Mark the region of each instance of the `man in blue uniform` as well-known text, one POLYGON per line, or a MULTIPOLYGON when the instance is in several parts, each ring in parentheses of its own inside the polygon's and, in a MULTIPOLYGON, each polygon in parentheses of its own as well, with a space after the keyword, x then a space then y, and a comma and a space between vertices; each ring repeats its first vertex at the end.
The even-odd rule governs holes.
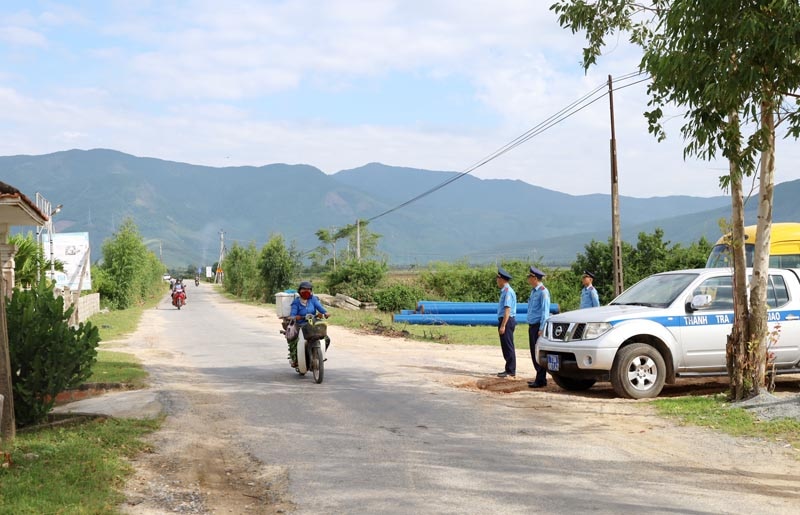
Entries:
POLYGON ((500 289, 500 296, 497 313, 498 321, 498 330, 502 353, 505 360, 505 370, 496 375, 501 378, 510 377, 515 377, 516 373, 516 360, 514 340, 514 332, 516 324, 515 318, 517 307, 516 293, 510 286, 511 275, 501 267, 498 270, 496 279, 497 285, 500 289))
POLYGON ((582 281, 583 287, 581 291, 580 304, 580 309, 593 307, 597 307, 600 305, 599 298, 597 291, 593 286, 594 274, 588 271, 583 271, 582 281))
POLYGON ((536 358, 535 345, 539 336, 541 336, 547 320, 550 315, 550 296, 549 292, 542 282, 546 274, 532 265, 527 276, 529 284, 532 288, 528 302, 527 317, 530 351, 534 367, 536 371, 536 376, 534 381, 529 381, 528 386, 532 388, 538 388, 546 386, 546 367, 539 364, 536 358))

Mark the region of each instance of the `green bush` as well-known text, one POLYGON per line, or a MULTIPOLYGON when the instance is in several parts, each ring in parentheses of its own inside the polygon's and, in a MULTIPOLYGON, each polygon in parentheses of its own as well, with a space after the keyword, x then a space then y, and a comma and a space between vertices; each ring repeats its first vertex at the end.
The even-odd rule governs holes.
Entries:
POLYGON ((371 260, 357 261, 353 260, 343 263, 337 270, 330 273, 327 278, 328 288, 331 294, 341 293, 363 301, 372 302, 375 298, 375 290, 386 274, 387 266, 384 262, 371 260))
POLYGON ((37 423, 43 420, 54 404, 56 395, 68 388, 77 386, 90 377, 92 365, 96 362, 97 346, 100 340, 98 329, 90 322, 82 323, 76 328, 70 326, 68 320, 74 308, 65 311, 62 297, 54 297, 53 288, 43 281, 33 290, 23 291, 16 289, 7 306, 7 316, 12 384, 16 422, 21 426, 37 423))
POLYGON ((374 296, 378 309, 382 311, 393 312, 399 311, 403 309, 416 309, 417 302, 424 299, 426 293, 421 288, 403 284, 394 284, 377 291, 374 296))
MULTIPOLYGON (((472 266, 465 262, 458 263, 437 263, 421 274, 421 280, 425 289, 433 293, 435 297, 448 301, 465 302, 497 302, 499 298, 499 290, 496 282, 497 266, 484 266, 478 267, 472 266)), ((513 277, 512 286, 518 294, 527 287, 525 278, 529 265, 520 261, 512 261, 501 264, 513 277)))

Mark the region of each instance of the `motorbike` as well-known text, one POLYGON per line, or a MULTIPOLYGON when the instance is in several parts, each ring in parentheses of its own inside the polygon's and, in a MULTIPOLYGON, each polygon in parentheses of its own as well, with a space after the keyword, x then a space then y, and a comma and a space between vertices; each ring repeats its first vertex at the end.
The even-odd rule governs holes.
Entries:
POLYGON ((186 296, 185 292, 181 291, 176 291, 178 292, 173 292, 172 297, 172 302, 173 306, 177 307, 179 311, 183 305, 184 307, 186 303, 186 296))
POLYGON ((195 285, 196 287, 199 286, 199 282, 200 282, 198 278, 195 278, 195 285))
MULTIPOLYGON (((302 377, 310 370, 314 379, 317 384, 323 383, 324 375, 324 365, 326 352, 330 344, 330 339, 327 335, 327 325, 322 319, 316 318, 312 315, 306 315, 306 325, 299 328, 297 335, 297 365, 295 369, 302 377)), ((283 318, 283 329, 281 333, 286 334, 292 321, 288 318, 283 318)))

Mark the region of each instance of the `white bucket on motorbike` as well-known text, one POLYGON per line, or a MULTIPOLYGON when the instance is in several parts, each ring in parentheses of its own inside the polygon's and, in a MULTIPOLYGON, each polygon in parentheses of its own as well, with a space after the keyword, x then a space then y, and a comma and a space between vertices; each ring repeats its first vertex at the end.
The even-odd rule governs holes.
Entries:
POLYGON ((281 318, 288 317, 291 315, 291 305, 293 301, 298 295, 294 292, 280 292, 275 294, 276 308, 277 315, 281 318))

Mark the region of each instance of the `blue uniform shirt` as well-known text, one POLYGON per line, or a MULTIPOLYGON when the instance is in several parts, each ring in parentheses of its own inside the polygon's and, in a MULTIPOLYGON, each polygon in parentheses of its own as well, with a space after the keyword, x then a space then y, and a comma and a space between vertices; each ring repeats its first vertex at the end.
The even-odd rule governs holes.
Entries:
POLYGON ((327 312, 320 302, 317 296, 312 295, 305 306, 301 303, 301 299, 297 297, 292 301, 290 316, 293 317, 300 315, 304 318, 299 322, 301 325, 306 323, 305 317, 308 314, 314 315, 318 313, 326 314, 327 312))
POLYGON ((550 296, 549 291, 541 282, 536 288, 532 289, 530 297, 528 301, 527 318, 527 323, 531 325, 538 323, 543 326, 550 315, 550 296))
POLYGON ((597 307, 600 305, 599 301, 599 297, 596 289, 591 285, 586 287, 581 290, 580 309, 593 307, 597 307))
POLYGON ((517 300, 515 291, 511 288, 510 284, 505 284, 500 292, 500 297, 498 307, 498 318, 503 318, 504 316, 505 307, 509 307, 509 318, 515 318, 517 307, 517 300))

